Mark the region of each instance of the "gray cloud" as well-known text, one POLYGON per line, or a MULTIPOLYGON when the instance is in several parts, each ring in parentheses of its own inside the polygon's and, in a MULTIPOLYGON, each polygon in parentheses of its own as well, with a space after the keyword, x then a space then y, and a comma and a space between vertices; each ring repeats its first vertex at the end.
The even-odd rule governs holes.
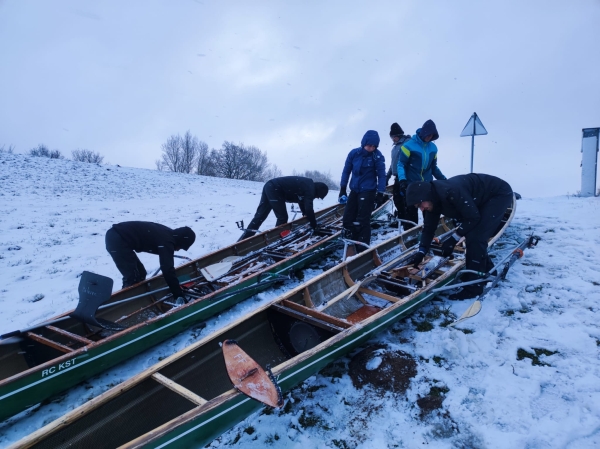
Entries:
POLYGON ((574 4, 555 1, 458 2, 422 1, 353 3, 345 2, 158 2, 22 2, 14 0, 0 3, 0 48, 4 68, 0 73, 0 144, 14 144, 22 153, 41 142, 69 154, 73 148, 88 148, 102 153, 111 163, 152 168, 168 135, 190 130, 215 148, 225 140, 255 145, 268 152, 271 160, 289 174, 294 169, 329 170, 338 177, 348 150, 357 146, 366 129, 377 129, 382 137, 381 151, 389 157, 389 125, 396 120, 409 134, 431 117, 439 127, 439 165, 448 176, 467 172, 470 164, 470 139, 458 137, 472 112, 477 111, 490 134, 475 139, 475 170, 495 174, 509 181, 517 191, 529 196, 559 195, 579 189, 581 128, 600 126, 600 91, 597 87, 600 3, 582 0, 574 4))

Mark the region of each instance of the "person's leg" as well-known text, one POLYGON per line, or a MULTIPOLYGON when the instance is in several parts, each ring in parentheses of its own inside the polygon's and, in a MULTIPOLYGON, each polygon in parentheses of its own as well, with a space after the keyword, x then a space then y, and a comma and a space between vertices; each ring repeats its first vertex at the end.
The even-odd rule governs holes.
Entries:
POLYGON ((272 209, 267 193, 267 187, 271 184, 269 180, 263 188, 259 205, 255 214, 255 215, 242 236, 241 240, 248 237, 254 235, 265 220, 272 209))
POLYGON ((105 239, 106 248, 113 260, 117 268, 122 275, 123 284, 122 289, 145 279, 147 273, 143 265, 133 250, 112 227, 107 231, 105 239))
POLYGON ((355 191, 351 191, 346 202, 344 212, 343 219, 344 237, 348 238, 352 240, 355 239, 355 227, 354 223, 356 220, 356 216, 358 212, 358 195, 355 191))
POLYGON ((287 223, 288 219, 287 207, 285 202, 283 192, 280 192, 277 187, 274 183, 268 182, 265 186, 265 191, 270 203, 270 207, 274 212, 277 219, 276 226, 287 223))
MULTIPOLYGON (((512 202, 512 193, 509 195, 502 195, 493 197, 480 208, 481 220, 477 225, 466 237, 466 268, 470 270, 486 273, 494 266, 487 252, 488 248, 488 240, 494 235, 500 224, 507 208, 512 202)), ((484 283, 480 283, 464 287, 463 291, 459 292, 459 297, 454 299, 465 299, 477 296, 482 293, 484 287, 484 283)), ((471 273, 467 273, 462 277, 462 281, 467 281, 477 279, 477 275, 471 273)))
MULTIPOLYGON (((404 219, 412 222, 416 224, 418 224, 418 210, 414 205, 410 205, 406 204, 406 197, 404 197, 405 207, 405 217, 404 219)), ((416 225, 408 223, 403 223, 403 227, 405 231, 406 230, 410 229, 416 225)))
MULTIPOLYGON (((357 195, 357 211, 354 223, 355 229, 355 239, 364 243, 370 246, 371 230, 370 222, 371 218, 371 215, 374 209, 374 204, 376 195, 376 191, 369 191, 367 192, 363 192, 357 195)), ((356 249, 360 252, 366 248, 362 247, 356 249)))

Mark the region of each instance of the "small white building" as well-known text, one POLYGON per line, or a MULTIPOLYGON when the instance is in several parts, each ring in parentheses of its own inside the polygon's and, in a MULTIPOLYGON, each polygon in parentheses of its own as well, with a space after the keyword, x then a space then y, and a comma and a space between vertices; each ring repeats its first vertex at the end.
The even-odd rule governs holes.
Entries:
POLYGON ((597 171, 597 160, 599 148, 599 144, 600 128, 585 128, 581 131, 583 132, 582 145, 582 159, 581 166, 582 170, 581 181, 581 196, 585 197, 594 196, 596 195, 597 171))

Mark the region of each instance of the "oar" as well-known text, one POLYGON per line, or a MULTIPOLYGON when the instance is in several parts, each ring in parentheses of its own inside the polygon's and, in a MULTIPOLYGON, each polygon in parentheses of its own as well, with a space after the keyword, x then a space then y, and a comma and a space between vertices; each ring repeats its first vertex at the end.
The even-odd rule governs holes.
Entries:
MULTIPOLYGON (((493 288, 497 285, 499 281, 505 278, 509 269, 519 258, 523 257, 523 249, 535 247, 541 238, 537 236, 532 235, 519 245, 493 268, 489 271, 491 272, 498 270, 501 265, 504 264, 503 270, 493 277, 492 283, 478 296, 474 303, 469 306, 465 312, 454 322, 447 326, 454 326, 468 319, 477 315, 481 310, 483 297, 493 288)), ((481 280, 489 283, 490 278, 481 280)))

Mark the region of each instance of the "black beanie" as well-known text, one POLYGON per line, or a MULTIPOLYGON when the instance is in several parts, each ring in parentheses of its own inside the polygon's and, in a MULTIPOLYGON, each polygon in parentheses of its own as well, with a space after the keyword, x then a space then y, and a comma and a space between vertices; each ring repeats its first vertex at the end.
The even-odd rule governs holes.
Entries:
POLYGON ((187 251, 192 245, 195 241, 196 236, 193 230, 187 226, 179 228, 173 230, 173 234, 175 239, 176 246, 181 248, 187 251))
POLYGON ((436 196, 431 182, 423 181, 416 182, 409 183, 406 193, 406 204, 409 206, 413 206, 420 203, 424 201, 428 201, 435 202, 436 196))
POLYGON ((315 191, 315 197, 318 198, 322 199, 327 195, 329 190, 328 186, 324 183, 320 182, 316 182, 314 183, 315 191))
POLYGON ((396 136, 400 136, 404 135, 404 133, 402 129, 399 125, 399 124, 394 122, 391 126, 390 135, 390 137, 396 136))

